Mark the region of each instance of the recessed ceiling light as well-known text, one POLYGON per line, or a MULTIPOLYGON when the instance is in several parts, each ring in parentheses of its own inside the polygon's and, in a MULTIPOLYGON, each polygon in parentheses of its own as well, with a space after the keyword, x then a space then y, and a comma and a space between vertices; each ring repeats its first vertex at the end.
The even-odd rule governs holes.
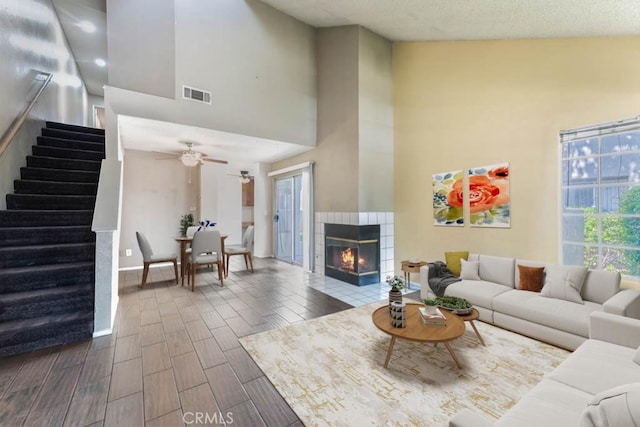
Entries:
POLYGON ((82 30, 88 33, 92 33, 96 31, 96 27, 92 22, 86 21, 80 21, 78 25, 82 30))
POLYGON ((106 61, 102 59, 99 58, 94 61, 98 66, 103 67, 106 65, 106 61))

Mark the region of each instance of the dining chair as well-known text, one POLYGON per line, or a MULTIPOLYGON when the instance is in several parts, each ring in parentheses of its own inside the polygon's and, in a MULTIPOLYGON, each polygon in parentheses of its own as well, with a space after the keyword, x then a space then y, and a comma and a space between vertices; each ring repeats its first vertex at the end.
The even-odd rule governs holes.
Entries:
POLYGON ((148 275, 150 264, 171 262, 173 263, 176 280, 176 285, 178 282, 177 255, 173 254, 160 254, 158 255, 154 254, 147 238, 140 232, 136 232, 136 235, 139 247, 143 257, 143 273, 142 282, 140 286, 141 288, 145 285, 148 275))
POLYGON ((248 226, 243 236, 241 245, 229 245, 225 247, 226 267, 225 272, 225 276, 228 276, 229 266, 229 260, 231 256, 236 255, 243 255, 244 257, 246 268, 249 269, 249 264, 252 273, 254 272, 253 265, 252 254, 254 235, 254 226, 248 226))
POLYGON ((195 233, 192 243, 192 251, 188 259, 189 264, 188 269, 189 274, 188 281, 190 281, 192 288, 192 293, 195 289, 195 273, 197 265, 217 265, 218 273, 218 278, 222 287, 223 285, 223 270, 224 262, 222 256, 220 231, 215 230, 204 230, 199 232, 195 233))
MULTIPOLYGON (((186 233, 186 237, 193 238, 199 227, 200 226, 191 226, 187 228, 186 233)), ((186 253, 189 254, 191 253, 191 247, 190 247, 186 249, 186 253)))

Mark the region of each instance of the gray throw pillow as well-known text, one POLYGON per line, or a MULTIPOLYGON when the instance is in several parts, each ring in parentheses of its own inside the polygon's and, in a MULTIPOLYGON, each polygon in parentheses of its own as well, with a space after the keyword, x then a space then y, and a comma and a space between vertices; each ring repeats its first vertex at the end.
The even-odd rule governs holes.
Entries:
POLYGON ((580 294, 587 272, 587 267, 576 266, 550 265, 546 267, 546 276, 544 286, 540 294, 541 296, 560 299, 581 304, 584 304, 580 294))

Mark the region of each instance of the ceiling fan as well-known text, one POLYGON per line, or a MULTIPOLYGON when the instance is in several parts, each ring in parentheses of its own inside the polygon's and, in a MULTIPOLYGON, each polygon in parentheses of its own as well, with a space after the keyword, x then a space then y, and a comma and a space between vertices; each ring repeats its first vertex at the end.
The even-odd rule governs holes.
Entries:
POLYGON ((230 174, 227 175, 231 176, 236 176, 241 183, 246 184, 250 182, 250 181, 254 179, 254 176, 250 175, 249 176, 249 172, 245 170, 241 170, 240 175, 230 174))
POLYGON ((205 162, 210 162, 224 164, 228 164, 228 161, 218 159, 210 158, 192 149, 194 143, 190 141, 179 141, 187 146, 187 150, 182 151, 182 152, 178 158, 185 166, 190 167, 194 167, 205 162))

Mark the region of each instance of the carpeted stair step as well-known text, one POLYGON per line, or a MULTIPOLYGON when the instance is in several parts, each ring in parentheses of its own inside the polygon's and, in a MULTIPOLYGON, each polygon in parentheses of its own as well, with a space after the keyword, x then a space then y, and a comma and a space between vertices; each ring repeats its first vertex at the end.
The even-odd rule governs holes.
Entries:
POLYGON ((46 316, 0 323, 0 357, 29 351, 36 349, 91 338, 93 330, 93 311, 88 312, 77 312, 66 314, 46 316))
POLYGON ((42 136, 47 137, 59 138, 63 139, 81 141, 101 143, 104 144, 105 139, 104 135, 99 135, 90 133, 78 132, 71 131, 58 129, 48 128, 42 128, 42 136))
POLYGON ((74 149, 80 150, 95 151, 104 154, 105 150, 105 147, 104 143, 90 142, 57 138, 38 136, 37 139, 37 144, 40 146, 45 146, 61 148, 74 149))
POLYGON ((52 157, 31 156, 27 156, 27 167, 43 168, 90 171, 98 172, 100 169, 101 161, 56 158, 52 157))
POLYGON ((18 194, 44 194, 67 195, 80 195, 95 196, 97 192, 97 184, 93 183, 77 183, 35 180, 14 180, 14 191, 18 194))
POLYGON ((93 311, 94 302, 93 291, 93 286, 89 284, 82 285, 47 288, 23 292, 19 292, 4 294, 0 294, 0 322, 4 322, 37 317, 45 315, 55 315, 74 311, 89 312, 93 311))
POLYGON ((26 167, 20 168, 21 174, 21 179, 26 180, 35 180, 73 182, 81 182, 98 183, 99 172, 87 171, 72 171, 61 169, 38 168, 26 167))
POLYGON ((17 227, 44 226, 91 225, 93 217, 93 210, 0 210, 0 227, 17 227))
POLYGON ((91 261, 95 255, 95 243, 71 243, 70 244, 36 245, 4 248, 0 248, 0 268, 14 268, 50 264, 87 261, 91 261))
POLYGON ((87 133, 95 134, 104 136, 105 132, 104 129, 101 129, 68 124, 48 121, 46 123, 46 127, 52 129, 56 129, 76 132, 87 133))
POLYGON ((91 151, 79 149, 71 149, 40 145, 32 145, 32 151, 33 155, 38 156, 57 158, 59 158, 89 160, 100 161, 104 158, 104 154, 100 151, 91 151))
POLYGON ((94 209, 96 196, 72 195, 53 195, 31 194, 6 194, 6 201, 7 209, 12 210, 24 210, 53 209, 72 210, 77 209, 81 210, 94 209))
POLYGON ((92 284, 94 282, 95 268, 93 261, 48 265, 42 265, 31 267, 24 267, 0 270, 0 294, 34 290, 53 287, 60 287, 92 284))
POLYGON ((37 226, 33 227, 8 227, 0 228, 0 247, 24 246, 28 246, 59 243, 68 243, 95 242, 95 233, 92 232, 90 226, 74 226, 40 227, 37 226))

